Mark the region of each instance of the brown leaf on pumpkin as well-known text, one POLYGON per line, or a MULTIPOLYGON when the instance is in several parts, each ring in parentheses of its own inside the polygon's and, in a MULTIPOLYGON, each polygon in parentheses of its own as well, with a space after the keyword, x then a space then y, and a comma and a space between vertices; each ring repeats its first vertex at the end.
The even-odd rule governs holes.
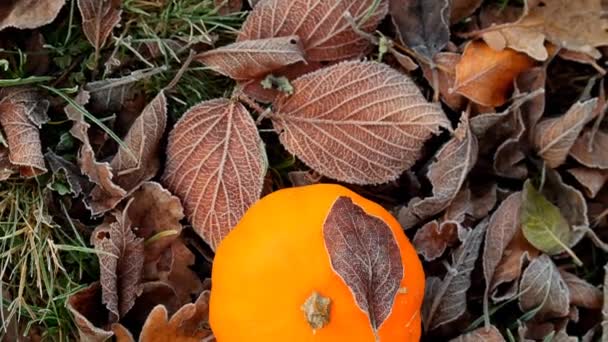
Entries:
POLYGON ((542 157, 550 168, 555 168, 564 163, 571 149, 583 128, 593 117, 593 111, 597 102, 597 98, 581 102, 577 102, 568 110, 566 114, 556 118, 550 118, 542 120, 538 123, 535 129, 534 143, 539 155, 542 157))
POLYGON ((20 29, 33 29, 48 24, 54 20, 65 3, 65 0, 11 0, 0 5, 0 30, 10 27, 14 27, 20 29))
POLYGON ((478 143, 469 126, 469 122, 466 114, 462 114, 461 121, 454 134, 454 137, 443 146, 437 153, 428 171, 427 176, 433 187, 433 196, 422 199, 416 198, 412 199, 405 208, 401 209, 399 213, 399 220, 404 227, 412 226, 421 221, 438 213, 447 208, 458 193, 463 185, 469 172, 476 163, 478 154, 478 143))
POLYGON ((126 315, 133 306, 137 297, 141 294, 143 289, 141 284, 144 260, 144 241, 133 233, 127 214, 130 202, 122 213, 116 213, 116 220, 110 223, 106 222, 96 228, 91 235, 91 242, 99 252, 98 256, 101 269, 100 279, 102 287, 102 301, 110 312, 109 322, 114 323, 126 315))
POLYGON ((412 241, 418 254, 422 255, 426 261, 431 261, 436 259, 442 255, 447 247, 451 245, 457 241, 457 225, 453 224, 439 224, 436 219, 427 223, 418 230, 417 231, 412 241))
POLYGON ((225 15, 233 13, 238 12, 242 9, 243 5, 243 0, 214 0, 214 4, 218 9, 219 7, 219 13, 223 15, 225 15))
POLYGON ((425 291, 424 302, 422 308, 422 315, 425 331, 429 331, 443 325, 454 321, 461 317, 465 312, 467 308, 466 293, 471 285, 471 274, 478 256, 485 231, 487 227, 488 221, 484 220, 473 229, 468 231, 462 240, 462 245, 452 253, 452 261, 446 274, 443 279, 432 277, 427 278, 427 285, 425 291))
POLYGON ((300 38, 294 35, 282 37, 240 41, 196 55, 194 59, 204 64, 215 71, 238 81, 244 81, 254 79, 260 77, 289 65, 301 62, 305 62, 305 57, 300 38))
POLYGON ((120 9, 122 0, 78 0, 78 5, 82 18, 82 28, 86 37, 97 52, 102 48, 114 28, 120 21, 122 10, 120 9))
POLYGON ((595 198, 599 192, 608 181, 608 170, 600 170, 582 167, 567 170, 583 187, 585 194, 590 198, 595 198))
POLYGON ((49 105, 48 100, 42 98, 40 93, 33 88, 4 88, 0 93, 0 124, 8 142, 9 156, 10 163, 19 167, 20 174, 24 177, 33 177, 47 172, 43 156, 39 132, 41 125, 49 120, 47 112, 49 105))
POLYGON ((524 272, 520 284, 519 292, 520 290, 519 305, 522 311, 538 310, 535 317, 542 319, 561 317, 568 315, 569 311, 570 294, 567 286, 554 263, 547 254, 543 254, 533 260, 524 272))
POLYGON ((592 129, 585 129, 582 133, 575 141, 569 153, 569 155, 582 164, 588 167, 593 168, 608 169, 608 133, 603 131, 599 131, 594 134, 592 129))
POLYGON ((434 71, 437 74, 437 89, 433 89, 440 94, 442 100, 447 106, 456 111, 463 109, 467 102, 466 98, 456 92, 452 92, 454 85, 456 74, 456 66, 459 62, 461 58, 461 54, 450 52, 443 52, 435 54, 433 61, 436 66, 435 71, 432 67, 425 63, 421 64, 424 76, 431 86, 435 87, 433 76, 434 71))
POLYGON ((389 11, 399 39, 405 45, 409 47, 421 57, 428 61, 432 61, 435 55, 445 47, 449 41, 450 35, 449 25, 450 7, 451 0, 437 0, 433 1, 417 0, 389 0, 389 11))
POLYGON ((240 219, 247 209, 260 197, 267 165, 264 147, 254 122, 246 108, 240 103, 224 99, 217 99, 200 103, 189 110, 175 126, 170 135, 167 150, 167 161, 163 181, 164 185, 181 199, 187 215, 197 232, 212 248, 216 247, 223 238, 240 219))
POLYGON ((307 0, 295 0, 291 1, 277 0, 265 0, 256 5, 243 25, 237 41, 241 41, 296 35, 300 36, 308 61, 336 61, 365 55, 371 49, 371 44, 368 39, 355 31, 346 17, 347 13, 359 24, 365 17, 367 20, 359 26, 362 31, 372 33, 388 11, 388 0, 381 0, 374 12, 369 15, 375 0, 328 0, 311 2, 307 0))
POLYGON ((323 237, 333 271, 342 279, 352 292, 358 306, 369 318, 372 329, 376 335, 383 322, 389 317, 404 275, 404 271, 399 247, 391 229, 382 219, 369 215, 348 197, 339 197, 332 206, 323 224, 323 237), (374 251, 373 255, 368 251, 374 251))
POLYGON ((129 151, 125 147, 121 146, 109 165, 115 174, 112 180, 116 185, 124 190, 125 194, 105 191, 104 187, 98 186, 91 191, 89 205, 92 213, 96 215, 112 209, 128 194, 138 188, 141 183, 154 177, 160 167, 160 143, 166 127, 167 117, 167 101, 163 90, 144 108, 141 114, 135 121, 124 138, 124 142, 129 151))
POLYGON ((102 291, 101 286, 99 282, 95 282, 86 288, 70 296, 67 301, 66 305, 68 309, 74 317, 74 322, 78 330, 79 336, 81 341, 94 342, 103 342, 113 336, 112 332, 99 328, 107 324, 107 310, 101 305, 102 291))
POLYGON ((396 179, 402 172, 413 165, 420 155, 424 142, 439 131, 439 127, 451 127, 439 105, 427 102, 416 86, 409 78, 384 64, 372 62, 343 62, 303 76, 292 82, 295 92, 292 96, 280 95, 273 104, 274 113, 270 115, 275 129, 280 132, 280 142, 291 152, 320 174, 338 180, 356 184, 376 184, 396 179))
POLYGON ((475 102, 482 105, 492 107, 497 107, 504 104, 507 100, 513 88, 513 81, 520 73, 533 67, 535 62, 532 59, 525 55, 509 49, 498 51, 494 50, 485 43, 481 41, 471 41, 466 46, 460 61, 456 66, 456 77, 454 86, 454 90, 475 102))
POLYGON ((210 339, 212 335, 211 329, 208 324, 209 304, 209 291, 205 291, 199 297, 195 303, 186 304, 181 308, 169 319, 167 309, 161 305, 155 307, 150 313, 142 329, 139 342, 162 342, 166 341, 185 342, 198 342, 204 339, 210 339))
POLYGON ((450 340, 450 342, 504 342, 505 340, 498 329, 492 325, 488 327, 483 327, 462 335, 456 338, 450 340))
POLYGON ((597 287, 592 285, 586 281, 571 273, 561 270, 560 273, 569 290, 570 298, 570 305, 573 305, 589 309, 598 309, 602 308, 603 300, 602 291, 597 287))

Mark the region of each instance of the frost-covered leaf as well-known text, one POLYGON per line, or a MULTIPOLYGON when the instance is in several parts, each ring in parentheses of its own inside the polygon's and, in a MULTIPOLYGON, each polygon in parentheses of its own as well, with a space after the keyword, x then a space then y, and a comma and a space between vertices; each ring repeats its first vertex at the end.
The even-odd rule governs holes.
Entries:
POLYGON ((447 106, 456 111, 463 109, 467 101, 465 97, 457 93, 452 91, 454 85, 456 73, 455 69, 461 58, 461 54, 450 52, 440 52, 434 56, 433 61, 436 67, 434 69, 430 66, 426 64, 421 64, 424 76, 432 87, 437 87, 434 92, 439 92, 441 98, 447 106), (434 75, 436 74, 437 80, 435 85, 434 75))
POLYGON ((539 155, 543 158, 549 167, 556 168, 565 162, 570 150, 584 127, 593 117, 593 111, 597 103, 597 98, 582 102, 577 102, 563 115, 559 117, 545 119, 539 122, 535 129, 534 141, 539 155))
POLYGON ((235 80, 240 81, 254 79, 260 77, 289 65, 300 62, 305 62, 304 53, 299 36, 287 36, 282 37, 240 41, 235 43, 202 53, 194 57, 194 59, 206 65, 215 71, 227 76, 235 80))
POLYGON ((391 229, 382 219, 369 215, 348 197, 339 197, 332 206, 323 224, 323 233, 324 243, 327 250, 332 268, 350 289, 358 306, 369 318, 371 326, 376 334, 390 314, 404 275, 404 271, 399 247, 391 229))
POLYGON ((450 35, 449 25, 450 9, 451 0, 437 0, 433 1, 421 0, 389 0, 389 11, 398 36, 402 42, 428 61, 432 61, 435 55, 445 47, 449 41, 450 35))
POLYGON ((593 130, 587 129, 576 139, 569 153, 572 157, 580 163, 588 167, 593 168, 608 169, 608 133, 603 131, 599 131, 593 134, 593 130))
POLYGON ((431 277, 427 279, 427 286, 422 311, 423 323, 426 331, 432 330, 440 326, 454 321, 462 316, 465 312, 467 308, 467 301, 466 294, 471 285, 471 275, 478 257, 480 247, 488 224, 488 220, 484 220, 464 237, 462 244, 452 255, 452 261, 446 274, 442 280, 435 277, 431 277))
POLYGON ((292 96, 282 95, 275 100, 273 114, 269 115, 275 128, 280 134, 280 141, 287 149, 320 174, 342 181, 358 184, 376 184, 396 179, 402 172, 413 165, 420 155, 424 142, 439 131, 439 127, 449 127, 449 122, 438 105, 427 102, 416 86, 409 78, 384 64, 372 62, 343 62, 303 76, 292 82, 295 92, 292 96))
POLYGON ((97 52, 102 48, 115 26, 119 23, 122 11, 120 8, 122 4, 122 0, 78 0, 78 5, 82 18, 82 28, 86 37, 97 52))
POLYGON ((567 170, 583 187, 585 194, 590 198, 596 197, 599 192, 608 181, 608 170, 600 170, 582 167, 567 170))
POLYGON ((102 290, 100 282, 96 282, 70 296, 67 300, 66 304, 67 308, 74 317, 74 322, 79 333, 80 341, 95 342, 103 342, 114 336, 113 332, 102 329, 100 326, 105 325, 107 318, 107 309, 101 305, 102 295, 102 290))
POLYGON ((447 247, 451 245, 457 241, 457 224, 452 224, 438 223, 436 219, 427 223, 419 229, 417 231, 412 242, 416 249, 417 253, 422 255, 426 261, 430 261, 434 260, 442 255, 447 247))
POLYGON ((449 342, 504 342, 505 340, 498 329, 492 325, 488 327, 482 327, 453 339, 449 342))
POLYGON ((44 99, 36 89, 32 88, 5 88, 0 93, 0 123, 8 144, 10 163, 19 167, 20 175, 26 177, 33 177, 47 172, 44 160, 39 132, 41 125, 49 120, 47 114, 49 104, 48 100, 44 99))
POLYGON ((48 24, 54 20, 65 3, 65 0, 12 0, 4 1, 0 6, 0 30, 10 27, 14 27, 20 29, 33 29, 48 24))
POLYGON ((214 249, 222 239, 240 219, 245 212, 260 197, 267 165, 264 147, 254 122, 246 108, 240 103, 224 99, 217 99, 198 104, 189 110, 176 125, 170 135, 167 150, 167 161, 163 178, 163 184, 182 200, 186 214, 197 232, 214 249))
POLYGON ((528 311, 532 310, 536 311, 536 316, 542 319, 561 317, 566 316, 569 312, 570 294, 567 286, 554 263, 549 256, 543 254, 533 260, 524 272, 520 284, 520 292, 519 305, 522 311, 528 311))
POLYGON ((437 153, 428 171, 427 176, 433 186, 433 196, 422 199, 416 197, 410 201, 407 207, 403 208, 399 213, 399 221, 405 227, 409 227, 414 225, 420 221, 432 216, 447 208, 463 186, 468 174, 475 164, 477 160, 479 149, 477 139, 471 131, 467 117, 464 114, 460 123, 454 134, 454 137, 443 146, 437 153))
POLYGON ((87 182, 76 165, 56 154, 52 150, 48 150, 44 156, 54 177, 62 175, 68 183, 69 187, 69 191, 73 197, 77 197, 83 193, 83 189, 87 184, 87 182))
POLYGON ((569 290, 570 298, 570 304, 589 309, 601 309, 603 304, 602 291, 597 287, 592 285, 586 281, 571 273, 566 271, 560 270, 560 273, 569 290))
POLYGON ((237 41, 241 41, 296 35, 300 36, 308 61, 334 61, 361 56, 370 50, 371 44, 367 38, 362 36, 354 30, 346 15, 350 15, 356 23, 361 23, 359 29, 369 33, 373 32, 379 23, 386 15, 388 11, 388 0, 380 0, 378 6, 374 9, 375 0, 328 0, 320 1, 298 0, 287 1, 281 0, 262 0, 254 8, 243 25, 237 41))

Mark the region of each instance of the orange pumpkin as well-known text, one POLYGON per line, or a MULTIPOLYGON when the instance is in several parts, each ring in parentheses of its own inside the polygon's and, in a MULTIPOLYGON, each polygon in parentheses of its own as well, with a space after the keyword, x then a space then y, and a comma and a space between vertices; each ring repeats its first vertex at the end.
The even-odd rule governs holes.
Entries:
POLYGON ((308 341, 390 342, 418 341, 420 337, 420 308, 424 292, 424 276, 422 267, 414 249, 393 216, 380 206, 341 186, 321 184, 280 190, 265 197, 251 207, 239 223, 220 244, 216 252, 212 274, 212 286, 210 302, 210 324, 218 342, 287 341, 291 342, 308 341))

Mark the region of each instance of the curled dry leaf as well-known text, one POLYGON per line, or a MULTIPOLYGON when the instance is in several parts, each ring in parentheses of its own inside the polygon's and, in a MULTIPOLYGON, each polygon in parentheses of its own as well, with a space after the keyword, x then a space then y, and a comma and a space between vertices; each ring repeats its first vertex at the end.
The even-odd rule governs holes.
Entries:
POLYGON ((0 124, 8 142, 9 156, 10 163, 18 167, 21 176, 28 177, 33 177, 47 172, 43 156, 39 132, 41 125, 49 120, 47 113, 49 101, 41 97, 41 94, 32 88, 5 88, 0 93, 0 124))
POLYGON ((520 290, 519 305, 522 311, 527 311, 532 310, 536 311, 536 317, 543 319, 561 317, 567 316, 569 312, 570 294, 568 288, 557 268, 549 256, 543 254, 533 260, 524 272, 520 284, 520 290))
POLYGON ((0 30, 10 27, 14 27, 20 29, 33 29, 48 24, 54 20, 65 3, 65 0, 12 0, 0 5, 0 30))
POLYGON ((240 103, 224 99, 217 99, 198 104, 190 109, 178 122, 170 135, 167 150, 167 161, 163 181, 164 185, 181 199, 187 215, 197 232, 214 249, 222 239, 240 219, 246 210, 260 197, 267 165, 264 147, 254 122, 246 108, 240 103))
POLYGON ((593 168, 608 169, 608 133, 603 131, 599 131, 594 134, 592 129, 586 129, 575 141, 569 153, 576 161, 588 167, 593 168))
POLYGON ((167 117, 167 101, 163 90, 144 108, 141 114, 135 121, 129 130, 124 140, 125 145, 129 150, 121 146, 109 165, 114 173, 112 180, 115 185, 123 189, 124 193, 118 193, 112 190, 108 192, 103 186, 98 186, 92 190, 89 204, 91 211, 95 215, 111 210, 128 194, 135 190, 141 183, 154 177, 160 167, 160 143, 166 127, 167 117))
POLYGON ((432 67, 425 63, 421 64, 424 76, 431 86, 439 88, 434 90, 440 94, 442 100, 447 106, 456 111, 463 109, 466 104, 466 98, 452 90, 454 86, 456 71, 456 66, 459 62, 461 58, 461 54, 450 52, 442 52, 436 54, 433 59, 433 61, 436 67, 433 71, 432 67), (437 76, 437 85, 435 85, 434 76, 435 72, 437 76))
POLYGON ((454 86, 454 90, 475 102, 481 105, 491 107, 497 107, 504 104, 507 100, 513 88, 513 81, 520 73, 533 67, 535 62, 524 54, 508 49, 501 51, 494 50, 485 43, 481 41, 470 41, 466 46, 460 62, 456 66, 456 77, 454 86))
POLYGON ((451 245, 457 241, 457 224, 445 224, 445 222, 439 224, 436 219, 427 223, 418 230, 417 231, 412 242, 416 249, 417 253, 422 255, 426 261, 433 261, 442 255, 447 247, 451 245))
POLYGON ((97 52, 102 48, 115 26, 119 23, 122 11, 120 8, 122 0, 78 0, 78 5, 83 21, 82 26, 85 36, 97 52))
POLYGON ((235 43, 202 53, 194 57, 194 59, 206 65, 212 69, 237 81, 244 81, 258 78, 286 66, 300 62, 305 62, 304 52, 299 36, 291 36, 241 41, 235 43))
POLYGON ((139 342, 162 342, 166 341, 185 342, 197 342, 212 338, 212 332, 208 325, 209 303, 209 291, 205 291, 199 297, 196 302, 187 304, 182 307, 169 319, 167 309, 161 305, 155 307, 150 313, 142 329, 139 342))
POLYGON ((325 246, 327 250, 332 268, 351 290, 358 306, 369 318, 371 326, 376 336, 379 329, 383 323, 390 314, 404 275, 404 271, 399 247, 391 229, 382 219, 369 215, 348 197, 339 197, 332 206, 323 225, 323 234, 325 246), (373 250, 373 254, 368 253, 373 250))
POLYGON ((91 235, 91 242, 97 250, 104 252, 98 254, 99 262, 101 267, 100 274, 100 279, 102 287, 102 301, 110 312, 109 322, 114 323, 126 315, 133 306, 137 297, 142 293, 143 288, 141 283, 143 271, 144 257, 144 241, 136 236, 132 230, 127 214, 130 202, 122 213, 116 213, 116 221, 108 223, 104 223, 96 228, 91 235))
POLYGON ((467 175, 476 163, 479 149, 477 139, 471 131, 466 113, 462 115, 461 121, 454 134, 454 137, 443 146, 437 153, 428 171, 427 176, 433 187, 433 196, 422 199, 416 197, 410 201, 407 207, 403 208, 399 213, 399 220, 404 227, 412 226, 421 221, 438 213, 447 208, 463 186, 467 175))
POLYGON ((566 114, 556 118, 550 118, 540 121, 535 128, 534 142, 537 149, 538 153, 545 161, 550 168, 556 168, 565 162, 570 150, 584 127, 593 118, 593 111, 597 103, 597 98, 581 102, 577 102, 568 110, 566 114))
POLYGON ((351 16, 355 23, 361 23, 359 29, 369 33, 373 32, 379 23, 386 15, 388 11, 388 0, 380 0, 378 6, 374 8, 376 0, 328 0, 311 2, 307 0, 295 0, 291 1, 277 0, 262 0, 254 8, 243 25, 237 41, 242 41, 295 35, 300 36, 308 61, 333 61, 362 56, 372 47, 368 39, 355 31, 347 18, 347 14, 351 16))
POLYGON ((67 301, 66 305, 68 309, 74 317, 74 322, 78 330, 79 336, 81 341, 94 342, 103 342, 113 336, 112 332, 98 327, 105 325, 107 321, 107 312, 104 307, 100 307, 102 295, 102 289, 99 282, 95 282, 84 289, 70 296, 67 301))
POLYGON ((280 140, 287 149, 320 174, 342 181, 358 184, 376 184, 396 179, 402 172, 413 165, 420 155, 424 142, 439 131, 440 127, 450 128, 449 122, 439 106, 427 102, 416 86, 409 78, 384 64, 372 62, 343 62, 303 76, 291 83, 296 91, 292 96, 280 95, 274 103, 274 113, 270 115, 275 128, 280 134, 280 140))
POLYGON ((449 25, 450 7, 451 0, 437 0, 433 1, 417 0, 389 0, 389 11, 399 39, 413 50, 421 57, 430 63, 436 54, 444 48, 449 41, 450 35, 449 25))
POLYGON ((603 304, 602 291, 597 287, 592 285, 586 281, 571 273, 561 270, 560 273, 569 290, 570 298, 570 305, 573 305, 589 309, 601 309, 603 304))
POLYGON ((450 340, 450 342, 504 342, 505 340, 498 329, 495 326, 491 325, 492 326, 479 328, 475 330, 460 336, 454 339, 450 340))
POLYGON ((471 285, 471 274, 474 268, 476 262, 488 221, 484 220, 476 227, 468 232, 464 238, 462 244, 452 255, 452 262, 449 266, 449 269, 443 280, 436 277, 428 277, 426 287, 424 301, 422 308, 422 313, 423 323, 426 331, 432 330, 440 326, 454 321, 461 317, 465 312, 467 308, 466 293, 471 285))
POLYGON ((590 198, 595 198, 599 192, 608 181, 608 170, 600 170, 587 168, 583 167, 576 168, 570 169, 567 171, 581 184, 586 195, 590 198))

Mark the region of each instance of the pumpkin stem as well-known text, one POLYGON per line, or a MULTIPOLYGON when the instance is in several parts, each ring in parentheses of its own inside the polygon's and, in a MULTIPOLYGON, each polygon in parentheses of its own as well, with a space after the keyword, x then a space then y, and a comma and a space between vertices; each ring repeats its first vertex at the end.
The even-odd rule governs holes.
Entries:
POLYGON ((318 292, 314 291, 307 299, 301 307, 301 308, 305 315, 307 321, 313 330, 313 332, 323 327, 329 323, 331 299, 320 295, 318 292))

